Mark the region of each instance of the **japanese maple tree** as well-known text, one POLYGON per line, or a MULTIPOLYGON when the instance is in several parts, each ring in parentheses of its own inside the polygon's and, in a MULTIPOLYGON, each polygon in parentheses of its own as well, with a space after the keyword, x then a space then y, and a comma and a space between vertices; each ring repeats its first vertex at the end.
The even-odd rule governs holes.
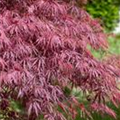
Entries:
POLYGON ((117 87, 116 81, 119 76, 119 71, 110 64, 98 60, 93 56, 88 48, 88 44, 94 49, 101 49, 106 50, 108 46, 106 40, 107 36, 104 34, 103 30, 97 21, 91 18, 87 12, 81 8, 78 7, 78 3, 83 2, 78 0, 77 1, 73 0, 0 0, 0 111, 4 112, 9 120, 15 117, 18 117, 17 120, 35 120, 41 115, 47 120, 68 120, 67 115, 74 119, 77 114, 76 109, 78 108, 85 113, 87 117, 91 117, 89 109, 93 108, 92 109, 96 111, 105 112, 114 117, 116 117, 114 111, 109 108, 105 103, 109 100, 112 101, 116 107, 120 101, 120 92, 117 87), (76 88, 83 93, 84 97, 89 101, 89 105, 88 109, 85 109, 84 104, 79 102, 75 97, 70 94, 66 94, 65 91, 66 87, 72 91, 72 88, 76 88), (25 115, 21 116, 15 115, 14 111, 8 110, 10 106, 10 101, 19 101, 26 111, 25 115), (60 113, 59 107, 64 111, 60 113), (66 113, 63 115, 62 113, 66 113))

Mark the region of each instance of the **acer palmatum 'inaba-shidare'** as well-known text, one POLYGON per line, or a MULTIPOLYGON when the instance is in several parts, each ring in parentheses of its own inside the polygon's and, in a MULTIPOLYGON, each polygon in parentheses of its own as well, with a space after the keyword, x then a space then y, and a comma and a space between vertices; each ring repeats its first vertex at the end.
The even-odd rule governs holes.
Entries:
MULTIPOLYGON (((75 0, 6 0, 0 0, 0 107, 1 111, 8 111, 10 104, 10 100, 19 101, 27 111, 27 115, 25 115, 29 117, 25 119, 35 120, 38 116, 43 115, 44 119, 49 120, 64 120, 69 118, 65 115, 62 115, 63 112, 59 112, 58 106, 70 117, 70 116, 74 119, 77 114, 76 110, 78 106, 79 109, 89 117, 91 117, 89 110, 89 107, 96 111, 105 112, 114 117, 116 117, 114 111, 109 108, 105 105, 106 100, 111 100, 116 107, 120 100, 120 93, 117 88, 116 83, 116 79, 118 76, 117 70, 115 70, 109 63, 108 65, 95 59, 87 48, 88 45, 95 49, 101 48, 105 50, 107 48, 106 35, 104 34, 102 29, 97 21, 92 19, 85 11, 80 8, 78 8, 75 0), (78 102, 74 96, 65 94, 66 87, 72 90, 72 88, 77 88, 84 93, 84 97, 89 101, 89 106, 87 110, 85 109, 84 104, 78 102)), ((14 112, 12 113, 6 112, 7 117, 11 115, 9 119, 16 116, 14 112)))

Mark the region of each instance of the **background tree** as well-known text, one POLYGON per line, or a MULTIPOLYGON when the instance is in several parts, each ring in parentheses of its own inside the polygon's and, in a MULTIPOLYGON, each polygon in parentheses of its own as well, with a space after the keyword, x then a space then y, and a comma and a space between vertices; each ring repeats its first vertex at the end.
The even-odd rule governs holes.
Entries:
POLYGON ((92 19, 85 11, 78 7, 75 0, 72 1, 62 0, 0 0, 0 61, 0 105, 1 119, 10 120, 10 119, 25 120, 36 120, 40 116, 47 120, 63 120, 72 118, 74 119, 77 113, 76 110, 78 108, 86 115, 91 118, 90 110, 92 108, 93 111, 99 111, 103 113, 107 113, 112 116, 116 117, 115 112, 108 107, 107 108, 106 101, 111 100, 116 107, 120 100, 120 92, 117 87, 116 82, 119 72, 110 64, 95 59, 88 48, 88 45, 95 49, 102 49, 107 50, 107 45, 106 36, 103 32, 103 30, 97 21, 92 19), (73 87, 76 88, 83 93, 84 97, 89 101, 89 108, 86 110, 84 104, 79 102, 75 97, 70 94, 66 94, 65 91, 67 89, 71 91, 73 87), (11 102, 13 105, 14 101, 18 102, 22 107, 24 112, 17 112, 11 109, 11 102), (63 110, 65 114, 62 114, 58 108, 59 107, 63 110))
POLYGON ((88 3, 86 7, 87 11, 95 18, 100 18, 102 21, 101 22, 108 32, 109 31, 115 30, 114 29, 117 25, 119 19, 120 1, 118 0, 101 0, 103 1, 97 0, 88 0, 88 3))

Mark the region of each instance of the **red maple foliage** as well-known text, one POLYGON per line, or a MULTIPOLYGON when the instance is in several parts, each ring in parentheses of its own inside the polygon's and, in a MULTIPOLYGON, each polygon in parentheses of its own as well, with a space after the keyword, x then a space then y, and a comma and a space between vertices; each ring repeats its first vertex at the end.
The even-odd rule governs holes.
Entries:
MULTIPOLYGON (((0 105, 0 109, 5 110, 8 108, 10 99, 20 101, 23 106, 27 111, 29 118, 25 119, 35 120, 39 115, 43 115, 46 120, 63 120, 67 119, 57 110, 59 105, 65 113, 71 115, 74 120, 76 113, 76 107, 78 107, 90 117, 91 117, 89 110, 85 110, 84 104, 78 102, 74 96, 65 94, 64 89, 68 86, 72 91, 72 88, 76 87, 86 95, 87 93, 90 96, 89 105, 94 110, 105 112, 115 117, 115 115, 113 111, 105 105, 106 101, 111 100, 116 106, 120 101, 120 92, 117 87, 116 82, 117 77, 118 78, 119 74, 115 68, 111 65, 100 61, 94 58, 87 46, 89 45, 96 50, 100 48, 105 50, 107 47, 106 36, 98 22, 90 17, 88 13, 80 8, 78 8, 75 0, 8 0, 0 0, 0 105)), ((8 116, 16 116, 14 112, 8 114, 8 116)), ((88 99, 88 95, 86 98, 88 99)))

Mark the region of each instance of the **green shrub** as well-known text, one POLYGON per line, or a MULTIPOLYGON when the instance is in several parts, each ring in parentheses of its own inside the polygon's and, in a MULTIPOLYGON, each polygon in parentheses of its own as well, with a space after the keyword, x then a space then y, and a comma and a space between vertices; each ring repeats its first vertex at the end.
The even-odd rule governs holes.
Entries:
POLYGON ((105 27, 107 31, 111 31, 114 30, 114 29, 116 26, 119 19, 119 7, 120 1, 118 0, 90 0, 89 2, 88 0, 87 8, 86 8, 89 13, 95 18, 100 18, 102 21, 103 26, 105 27))

